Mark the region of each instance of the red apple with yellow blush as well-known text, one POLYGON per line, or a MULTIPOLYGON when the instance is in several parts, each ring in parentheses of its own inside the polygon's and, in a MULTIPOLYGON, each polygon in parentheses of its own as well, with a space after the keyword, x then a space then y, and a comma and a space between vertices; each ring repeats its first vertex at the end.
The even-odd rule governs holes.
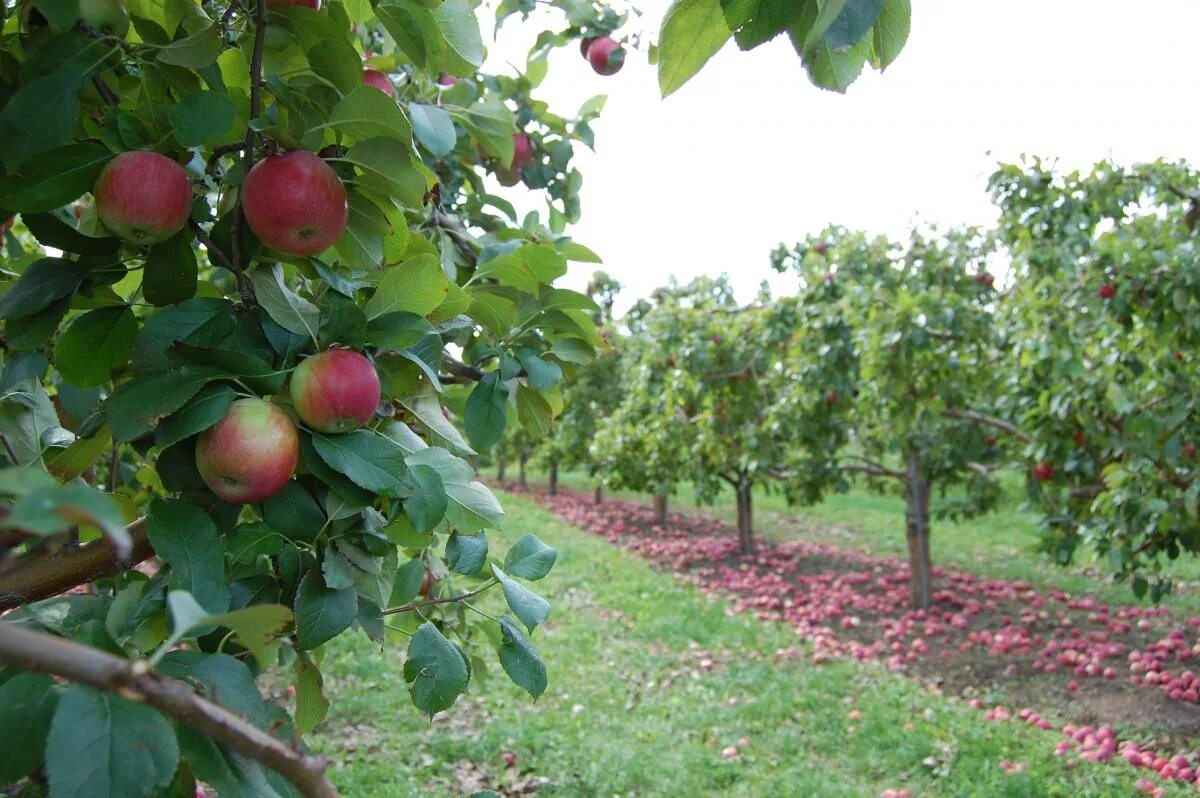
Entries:
POLYGON ((248 224, 261 241, 279 252, 300 256, 311 256, 323 251, 337 241, 347 224, 348 210, 346 190, 341 180, 330 166, 314 153, 304 150, 296 150, 267 157, 255 165, 247 175, 242 191, 242 206, 248 224))
POLYGON ((327 433, 344 433, 359 428, 373 417, 381 397, 381 382, 374 366, 363 354, 347 349, 331 349, 306 358, 293 371, 290 386, 290 394, 297 414, 306 425, 315 430, 327 433))
POLYGON ((191 212, 192 194, 190 182, 184 169, 174 160, 153 151, 130 151, 116 156, 102 170, 93 189, 98 217, 105 228, 121 238, 142 246, 148 246, 170 239, 186 224, 191 212))
POLYGON ((292 477, 299 459, 299 435, 293 422, 278 406, 256 398, 245 398, 234 402, 224 417, 200 435, 196 447, 196 465, 204 481, 216 495, 228 502, 236 504, 248 504, 262 501, 283 489, 292 477))

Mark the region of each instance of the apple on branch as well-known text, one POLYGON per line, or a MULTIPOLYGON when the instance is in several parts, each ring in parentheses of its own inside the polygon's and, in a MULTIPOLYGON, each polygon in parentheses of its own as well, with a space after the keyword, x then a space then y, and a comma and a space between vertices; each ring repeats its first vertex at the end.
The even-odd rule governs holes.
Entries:
POLYGON ((344 433, 359 428, 373 417, 381 397, 381 383, 375 367, 364 355, 349 349, 331 349, 304 359, 293 371, 290 386, 290 394, 297 414, 308 427, 325 433, 344 433))
POLYGON ((123 239, 143 246, 155 244, 171 238, 186 224, 191 212, 192 192, 186 172, 177 162, 158 153, 149 151, 132 151, 119 154, 108 163, 101 172, 93 189, 98 216, 105 228, 123 239))
POLYGON ((619 42, 608 36, 604 36, 592 40, 586 49, 586 57, 595 72, 600 75, 607 76, 613 75, 620 71, 624 63, 626 52, 619 42))
POLYGON ((390 96, 394 96, 394 87, 389 78, 383 73, 375 69, 365 68, 363 72, 362 80, 364 85, 370 86, 376 88, 390 96))
POLYGON ((294 423, 278 406, 257 398, 244 398, 234 402, 224 417, 200 435, 196 447, 196 465, 203 480, 217 496, 233 504, 248 504, 262 501, 283 489, 294 473, 299 457, 299 437, 294 423))
POLYGON ((264 158, 251 169, 244 182, 242 204, 246 220, 253 231, 262 242, 282 253, 300 256, 311 256, 323 251, 336 242, 344 230, 348 220, 347 196, 344 185, 332 168, 314 153, 304 150, 296 150, 264 158))

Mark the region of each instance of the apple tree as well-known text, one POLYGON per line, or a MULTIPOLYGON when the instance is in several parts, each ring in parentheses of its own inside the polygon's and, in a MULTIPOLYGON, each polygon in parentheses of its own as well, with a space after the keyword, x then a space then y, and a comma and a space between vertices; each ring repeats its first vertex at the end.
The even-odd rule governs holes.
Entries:
POLYGON ((1200 442, 1200 374, 1194 354, 1200 341, 1200 268, 1195 227, 1200 200, 1200 175, 1183 164, 1161 162, 1125 167, 1103 162, 1089 172, 1059 173, 1039 160, 1002 166, 991 178, 992 195, 1000 210, 999 237, 1012 256, 1011 300, 1005 303, 1005 325, 1014 343, 1010 362, 1007 416, 1028 433, 1029 486, 1031 498, 1045 510, 1045 549, 1065 564, 1082 543, 1094 547, 1119 577, 1130 578, 1134 593, 1159 598, 1170 586, 1161 569, 1163 561, 1200 552, 1200 477, 1197 447, 1200 442))

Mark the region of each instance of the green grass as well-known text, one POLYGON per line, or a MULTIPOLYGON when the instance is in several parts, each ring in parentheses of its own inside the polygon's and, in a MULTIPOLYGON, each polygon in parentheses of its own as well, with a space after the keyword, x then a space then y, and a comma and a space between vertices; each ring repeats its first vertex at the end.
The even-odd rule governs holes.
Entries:
MULTIPOLYGON (((467 794, 485 787, 499 789, 516 776, 499 761, 502 751, 517 755, 523 779, 543 779, 538 796, 878 796, 885 788, 911 787, 917 796, 1129 796, 1137 776, 1125 765, 1068 769, 1051 752, 1058 737, 1015 723, 993 723, 961 703, 937 697, 916 683, 877 667, 841 662, 812 667, 805 656, 783 661, 774 652, 798 644, 789 626, 726 616, 723 605, 703 598, 689 585, 653 570, 637 557, 573 528, 521 497, 505 496, 506 532, 491 534, 495 556, 523 532, 533 531, 560 551, 555 571, 536 588, 551 601, 555 611, 532 638, 550 669, 551 687, 536 704, 507 682, 498 668, 445 715, 428 725, 411 705, 402 681, 402 637, 382 652, 360 636, 330 644, 324 667, 333 710, 312 743, 339 763, 331 776, 344 794, 355 798, 467 794), (1000 766, 1002 758, 1027 763, 1027 772, 1007 776, 1000 766), (705 654, 716 662, 711 671, 698 666, 705 654), (721 756, 727 745, 740 748, 735 759, 721 756), (853 708, 863 713, 860 720, 847 719, 853 708)), ((499 611, 498 595, 480 605, 499 611)))
MULTIPOLYGON (((990 577, 1030 582, 1042 589, 1053 586, 1077 593, 1092 593, 1107 602, 1129 604, 1138 602, 1126 583, 1112 583, 1108 569, 1085 549, 1079 550, 1071 566, 1061 567, 1036 548, 1039 541, 1038 515, 1021 508, 1021 483, 1011 474, 1004 482, 1006 497, 998 511, 966 521, 932 520, 931 546, 934 564, 967 570, 990 577)), ((898 495, 873 493, 861 488, 827 497, 822 503, 809 507, 789 507, 782 496, 759 489, 754 493, 755 530, 768 538, 780 540, 798 537, 884 556, 907 557, 904 529, 904 500, 898 495)), ((1165 566, 1164 573, 1173 579, 1173 592, 1162 603, 1187 615, 1200 614, 1200 559, 1183 557, 1165 566)), ((735 523, 734 496, 731 490, 724 490, 710 507, 698 508, 690 500, 692 488, 685 484, 675 493, 673 509, 687 512, 701 509, 735 523)), ((590 493, 593 484, 585 474, 570 472, 560 477, 564 485, 590 493)), ((649 501, 646 495, 619 491, 614 496, 649 501)), ((531 472, 531 480, 544 481, 542 473, 531 472)))

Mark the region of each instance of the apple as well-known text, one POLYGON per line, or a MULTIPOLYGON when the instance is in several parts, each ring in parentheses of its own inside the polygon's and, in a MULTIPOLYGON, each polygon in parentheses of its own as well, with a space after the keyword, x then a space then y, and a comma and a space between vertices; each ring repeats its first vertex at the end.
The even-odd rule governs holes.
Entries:
POLYGON ((149 151, 131 151, 118 154, 102 170, 93 189, 98 215, 105 228, 121 238, 143 246, 155 244, 171 238, 186 224, 191 212, 192 190, 185 170, 177 162, 158 153, 149 151))
POLYGON ((625 51, 618 42, 607 36, 594 40, 587 48, 586 57, 597 74, 607 76, 615 74, 622 68, 625 57, 625 51))
POLYGON ((823 241, 815 243, 812 249, 818 254, 824 255, 828 248, 827 243, 823 241))
POLYGON ((985 445, 990 447, 995 445, 997 441, 996 437, 990 435, 985 437, 984 442, 985 445))
POLYGON ((1086 437, 1082 431, 1076 431, 1074 435, 1074 440, 1077 446, 1082 447, 1086 445, 1086 437))
POLYGON ((334 159, 339 157, 339 149, 337 145, 333 145, 331 144, 324 147, 317 151, 317 156, 323 159, 334 159))
POLYGON ((983 283, 986 287, 991 288, 994 284, 995 279, 993 275, 989 273, 985 273, 983 277, 983 283))
POLYGON ((581 55, 585 60, 588 59, 588 51, 592 43, 596 41, 598 37, 585 37, 580 40, 580 49, 581 55))
POLYGON ((457 77, 442 72, 437 79, 437 84, 446 87, 451 87, 456 85, 458 81, 457 77))
POLYGON ((1105 283, 1099 287, 1097 293, 1100 298, 1106 300, 1112 299, 1116 294, 1116 289, 1114 285, 1110 283, 1105 283))
POLYGON ((1194 442, 1189 442, 1184 444, 1183 449, 1184 452, 1187 457, 1192 460, 1196 460, 1198 451, 1197 446, 1194 442))
POLYGON ((350 349, 330 349, 304 359, 293 371, 290 386, 290 394, 297 413, 302 421, 314 430, 329 433, 343 433, 357 429, 373 417, 381 397, 381 383, 375 367, 364 355, 350 349))
POLYGON ((1054 468, 1052 464, 1044 461, 1036 463, 1032 470, 1033 478, 1039 481, 1047 481, 1053 478, 1054 474, 1054 468))
POLYGON ((119 37, 123 37, 128 33, 130 25, 130 14, 124 0, 80 0, 79 5, 80 18, 86 25, 99 31, 119 37))
POLYGON ((347 195, 344 185, 333 169, 314 153, 304 150, 297 150, 266 157, 254 166, 246 177, 242 192, 243 211, 250 227, 262 242, 283 253, 301 256, 314 255, 328 248, 341 236, 348 219, 347 195))
POLYGON ((834 390, 829 390, 826 395, 825 399, 827 403, 831 405, 836 403, 838 399, 838 393, 834 390))
POLYGON ((196 447, 196 465, 206 484, 220 498, 233 504, 248 504, 261 501, 279 492, 291 479, 299 459, 299 437, 293 421, 277 406, 255 397, 236 400, 223 418, 200 435, 196 447))
POLYGON ((315 10, 319 10, 321 6, 321 0, 266 0, 267 8, 291 6, 298 6, 307 7, 315 10))
POLYGON ((367 68, 363 70, 362 80, 363 84, 376 88, 390 96, 394 96, 394 87, 389 78, 383 73, 377 70, 367 68))
POLYGON ((515 133, 513 137, 514 154, 510 166, 511 169, 518 171, 522 170, 527 164, 533 160, 533 148, 531 140, 525 133, 515 133))

